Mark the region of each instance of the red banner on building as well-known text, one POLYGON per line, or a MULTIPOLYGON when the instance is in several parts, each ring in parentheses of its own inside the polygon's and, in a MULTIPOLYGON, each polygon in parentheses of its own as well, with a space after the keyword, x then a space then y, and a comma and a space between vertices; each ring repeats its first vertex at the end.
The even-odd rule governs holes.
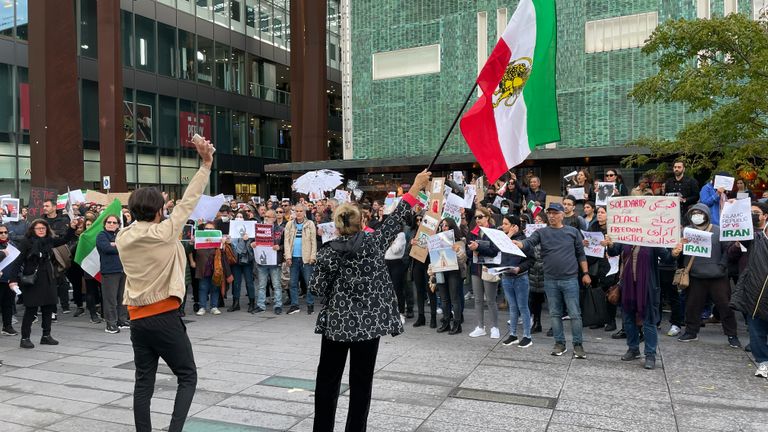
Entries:
POLYGON ((202 114, 198 115, 192 112, 185 112, 181 111, 179 115, 180 125, 179 131, 181 147, 194 148, 194 144, 192 144, 191 139, 196 133, 207 139, 211 139, 212 128, 210 116, 202 114))

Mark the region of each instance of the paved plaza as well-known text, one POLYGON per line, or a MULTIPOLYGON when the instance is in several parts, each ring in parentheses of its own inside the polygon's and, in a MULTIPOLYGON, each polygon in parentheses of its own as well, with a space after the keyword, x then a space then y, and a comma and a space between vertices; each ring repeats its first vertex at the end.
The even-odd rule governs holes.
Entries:
MULTIPOLYGON (((571 359, 571 352, 562 357, 550 356, 553 340, 538 333, 531 348, 506 347, 487 337, 472 339, 466 335, 472 330, 473 314, 469 309, 463 335, 437 334, 427 327, 414 329, 408 322, 405 335, 381 339, 368 431, 472 432, 613 430, 618 431, 768 431, 768 380, 753 377, 754 367, 746 351, 729 348, 719 325, 706 325, 698 342, 683 344, 662 335, 656 371, 642 370, 642 360, 623 362, 618 359, 627 349, 623 341, 611 340, 603 330, 584 330, 588 360, 571 359)), ((270 312, 253 315, 240 311, 216 316, 189 316, 185 319, 196 357, 199 377, 197 390, 185 431, 311 431, 313 419, 313 384, 321 340, 313 332, 315 315, 300 314, 275 316, 270 312)), ((114 335, 104 333, 103 325, 90 325, 86 317, 61 316, 52 333, 62 343, 57 346, 37 346, 32 351, 18 348, 19 337, 0 337, 0 357, 6 363, 0 370, 0 417, 3 431, 133 431, 132 402, 133 370, 129 331, 114 335)), ((159 430, 169 426, 176 380, 162 364, 152 405, 154 427, 159 430)), ((345 389, 339 403, 336 430, 342 431, 350 394, 345 389)), ((740 337, 745 344, 748 339, 740 318, 740 337)), ((39 342, 40 327, 34 327, 32 341, 39 342)))

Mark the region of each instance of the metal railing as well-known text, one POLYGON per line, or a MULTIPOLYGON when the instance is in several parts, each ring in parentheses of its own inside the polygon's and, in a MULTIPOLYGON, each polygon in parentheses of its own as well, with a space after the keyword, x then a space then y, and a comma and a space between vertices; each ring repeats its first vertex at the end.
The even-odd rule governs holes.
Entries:
POLYGON ((284 105, 290 105, 290 92, 288 92, 271 87, 266 86, 253 82, 249 82, 249 92, 250 96, 284 105))

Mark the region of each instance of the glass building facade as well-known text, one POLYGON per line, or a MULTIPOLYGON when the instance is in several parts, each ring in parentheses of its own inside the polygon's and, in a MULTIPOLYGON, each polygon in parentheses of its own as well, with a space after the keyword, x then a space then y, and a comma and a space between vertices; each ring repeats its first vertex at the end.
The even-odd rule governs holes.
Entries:
MULTIPOLYGON (((290 178, 262 175, 264 164, 289 161, 291 157, 290 122, 290 0, 159 0, 155 2, 123 2, 121 13, 121 55, 123 67, 123 126, 125 130, 127 181, 130 189, 147 185, 159 185, 173 196, 179 195, 199 165, 194 149, 189 146, 186 138, 197 131, 211 137, 218 149, 211 191, 241 196, 264 195, 288 189, 290 178)), ((30 162, 28 109, 29 95, 27 60, 27 0, 17 0, 0 9, 0 194, 8 193, 24 198, 29 196, 30 162)), ((79 86, 84 157, 85 187, 98 189, 101 179, 99 155, 98 48, 97 0, 75 0, 79 53, 79 86)), ((340 89, 338 82, 329 81, 329 138, 340 140, 341 123, 332 121, 340 111, 340 98, 330 89, 340 89)), ((338 0, 329 0, 329 21, 338 24, 338 0)), ((328 70, 338 69, 338 53, 335 62, 329 53, 328 70)), ((337 28, 333 45, 340 53, 337 28)), ((332 37, 329 32, 329 50, 332 37)))

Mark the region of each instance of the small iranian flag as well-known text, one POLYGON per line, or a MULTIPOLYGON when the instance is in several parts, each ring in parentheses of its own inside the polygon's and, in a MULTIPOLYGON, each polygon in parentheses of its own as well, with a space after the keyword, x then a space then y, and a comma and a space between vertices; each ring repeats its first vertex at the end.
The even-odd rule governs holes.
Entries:
POLYGON ((69 200, 69 193, 65 193, 67 194, 62 194, 57 196, 57 200, 56 205, 57 210, 64 210, 69 200))
POLYGON ((81 266, 84 271, 99 281, 101 280, 100 267, 100 257, 96 245, 96 239, 99 233, 104 230, 104 220, 109 216, 115 216, 121 219, 122 208, 119 200, 115 199, 109 206, 107 206, 89 228, 80 235, 75 256, 74 261, 81 266))
POLYGON ((532 213, 534 218, 542 209, 542 207, 536 205, 534 201, 530 200, 527 204, 527 209, 532 213))
POLYGON ((477 83, 483 95, 463 117, 460 124, 462 133, 475 157, 492 183, 513 167, 522 163, 536 146, 560 140, 556 95, 556 15, 555 0, 521 0, 506 29, 477 78, 477 83))
POLYGON ((223 236, 221 230, 195 230, 195 238, 194 249, 213 249, 220 248, 222 244, 223 236))

